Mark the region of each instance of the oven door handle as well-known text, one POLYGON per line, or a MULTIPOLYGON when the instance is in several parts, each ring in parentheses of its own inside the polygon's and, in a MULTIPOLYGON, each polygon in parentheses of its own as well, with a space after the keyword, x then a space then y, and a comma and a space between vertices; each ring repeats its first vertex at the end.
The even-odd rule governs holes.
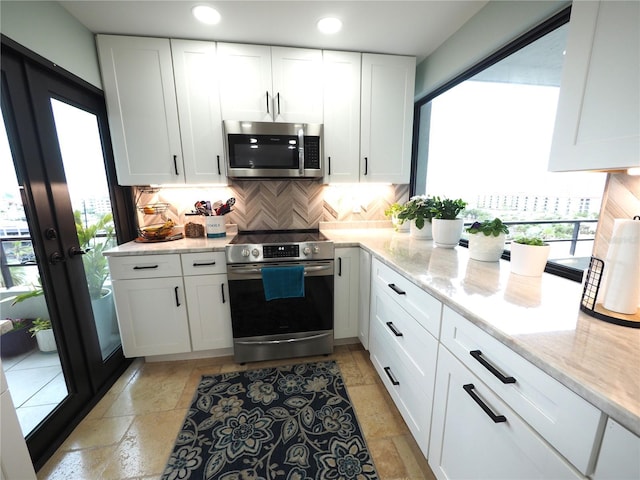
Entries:
POLYGON ((235 344, 246 345, 270 345, 288 343, 294 343, 306 341, 321 338, 332 335, 331 331, 326 333, 318 334, 300 338, 295 338, 278 340, 248 341, 235 340, 235 344))
MULTIPOLYGON (((250 267, 252 268, 235 268, 232 270, 228 271, 228 273, 239 274, 258 274, 262 272, 262 268, 256 268, 250 267)), ((329 270, 333 267, 330 265, 322 265, 320 266, 305 266, 304 270, 305 274, 310 273, 327 270, 329 270)))

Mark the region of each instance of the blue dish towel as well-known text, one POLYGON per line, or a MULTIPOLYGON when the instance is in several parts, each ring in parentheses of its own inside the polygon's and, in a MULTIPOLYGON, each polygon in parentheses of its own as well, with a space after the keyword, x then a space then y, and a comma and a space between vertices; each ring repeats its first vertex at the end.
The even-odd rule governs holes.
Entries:
POLYGON ((304 297, 304 266, 299 265, 297 266, 273 267, 266 267, 262 268, 262 278, 265 295, 267 301, 283 298, 291 298, 304 297))

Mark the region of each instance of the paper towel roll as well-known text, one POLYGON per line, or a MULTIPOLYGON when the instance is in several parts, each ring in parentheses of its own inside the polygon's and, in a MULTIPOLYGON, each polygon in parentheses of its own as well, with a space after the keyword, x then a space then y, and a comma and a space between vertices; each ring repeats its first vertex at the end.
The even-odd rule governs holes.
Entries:
POLYGON ((640 220, 622 219, 615 219, 612 236, 605 263, 606 280, 603 301, 604 308, 615 312, 632 315, 637 313, 640 288, 640 220))

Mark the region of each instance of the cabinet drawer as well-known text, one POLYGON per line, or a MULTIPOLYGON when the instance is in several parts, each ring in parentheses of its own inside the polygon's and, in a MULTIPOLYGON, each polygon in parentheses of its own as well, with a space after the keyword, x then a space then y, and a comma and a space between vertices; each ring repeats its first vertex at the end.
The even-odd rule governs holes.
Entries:
MULTIPOLYGON (((408 362, 416 371, 415 381, 425 377, 428 371, 435 370, 435 353, 437 349, 437 340, 423 328, 388 295, 380 286, 376 286, 373 293, 371 305, 372 322, 379 324, 375 334, 384 337, 385 344, 389 345, 393 350, 403 354, 408 362)), ((433 377, 429 375, 431 388, 433 384, 433 377)))
POLYGON ((182 271, 180 259, 180 255, 176 254, 171 254, 167 255, 145 255, 114 257, 108 257, 111 279, 154 278, 176 276, 182 276, 182 271))
POLYGON ((492 391, 441 345, 438 360, 438 367, 428 461, 438 480, 449 479, 574 479, 584 478, 537 434, 492 391))
POLYGON ((182 265, 182 269, 184 276, 214 274, 219 274, 226 273, 226 263, 225 252, 205 252, 201 253, 181 254, 182 265))
POLYGON ((429 368, 424 371, 419 371, 416 367, 401 351, 397 349, 384 330, 385 326, 376 320, 372 325, 370 344, 371 359, 382 381, 404 419, 425 457, 428 453, 429 435, 431 419, 431 409, 435 376, 435 367, 437 355, 437 341, 427 334, 432 343, 429 349, 429 368))
POLYGON ((587 473, 593 460, 597 434, 604 417, 600 411, 575 393, 529 362, 497 340, 450 309, 444 307, 441 342, 466 366, 532 427, 583 473, 587 473))
POLYGON ((378 260, 374 258, 372 277, 373 281, 373 285, 377 285, 389 292, 390 296, 435 337, 438 338, 440 331, 440 322, 442 306, 441 302, 436 299, 395 271, 385 265, 378 260))

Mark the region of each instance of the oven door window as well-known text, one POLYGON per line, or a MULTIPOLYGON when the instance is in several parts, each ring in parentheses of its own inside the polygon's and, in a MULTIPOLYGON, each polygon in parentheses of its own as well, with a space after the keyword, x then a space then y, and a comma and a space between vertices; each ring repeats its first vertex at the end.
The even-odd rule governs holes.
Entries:
POLYGON ((262 279, 230 280, 229 285, 233 334, 234 338, 241 338, 329 330, 333 329, 333 276, 329 275, 305 277, 305 296, 301 298, 289 298, 266 301, 263 286, 262 279))
POLYGON ((266 169, 299 169, 298 137, 291 135, 262 135, 228 134, 229 162, 231 168, 266 169))

